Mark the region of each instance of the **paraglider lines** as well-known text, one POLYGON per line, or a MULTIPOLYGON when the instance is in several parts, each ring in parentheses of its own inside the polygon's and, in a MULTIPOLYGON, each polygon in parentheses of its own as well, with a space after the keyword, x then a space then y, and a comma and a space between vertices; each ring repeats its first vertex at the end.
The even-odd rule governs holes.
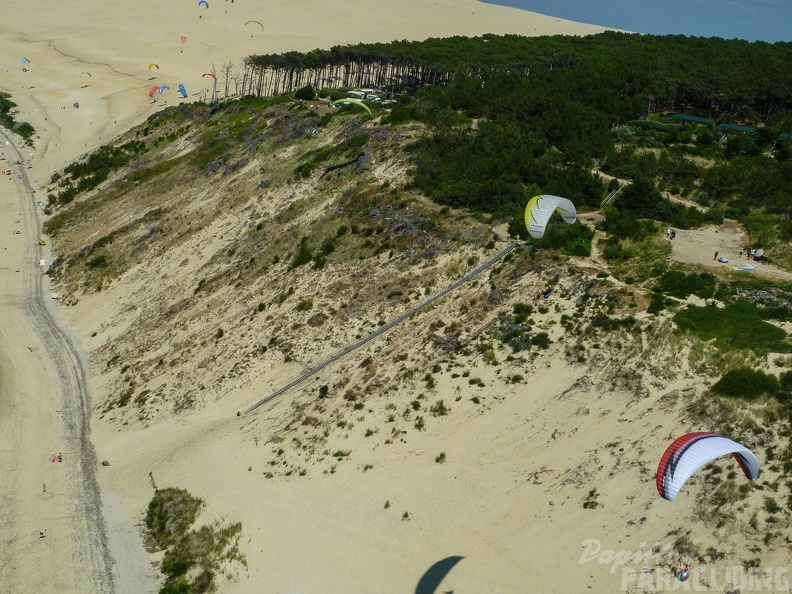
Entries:
POLYGON ((489 268, 521 244, 514 240, 510 240, 505 248, 476 268, 438 293, 426 299, 418 305, 409 310, 365 337, 354 342, 322 361, 279 389, 244 410, 245 415, 249 414, 264 404, 293 388, 329 365, 361 347, 408 319, 416 313, 437 301, 489 268))

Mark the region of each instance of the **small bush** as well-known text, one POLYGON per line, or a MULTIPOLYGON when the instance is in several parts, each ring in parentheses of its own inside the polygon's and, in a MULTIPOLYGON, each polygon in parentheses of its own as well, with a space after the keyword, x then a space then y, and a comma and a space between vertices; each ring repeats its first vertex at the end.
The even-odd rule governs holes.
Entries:
POLYGON ((291 270, 297 268, 312 261, 314 256, 312 251, 305 238, 301 242, 297 252, 294 257, 290 266, 291 270))
POLYGON ((316 93, 312 85, 307 85, 295 91, 294 95, 295 99, 302 100, 310 100, 314 99, 316 93))
POLYGON ((313 308, 313 299, 307 298, 299 301, 296 307, 296 311, 307 311, 313 308))
POLYGON ((156 489, 155 494, 148 506, 145 523, 158 547, 163 549, 171 545, 185 534, 196 518, 204 504, 202 500, 194 497, 184 490, 176 488, 156 489))
POLYGON ((714 393, 733 398, 739 398, 752 399, 765 394, 774 394, 779 391, 780 385, 776 377, 757 370, 746 368, 738 368, 729 371, 711 388, 714 393))
POLYGON ((443 400, 439 400, 430 407, 430 412, 435 416, 444 416, 448 414, 449 410, 444 404, 443 400))

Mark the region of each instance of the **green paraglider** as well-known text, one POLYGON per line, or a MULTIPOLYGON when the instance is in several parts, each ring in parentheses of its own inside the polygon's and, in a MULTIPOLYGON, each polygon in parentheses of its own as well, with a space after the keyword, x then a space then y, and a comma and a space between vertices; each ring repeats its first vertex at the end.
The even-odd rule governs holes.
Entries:
POLYGON ((345 98, 334 102, 330 102, 330 106, 336 106, 340 104, 350 104, 357 105, 363 108, 368 112, 371 117, 372 113, 370 109, 363 101, 353 98, 345 98))

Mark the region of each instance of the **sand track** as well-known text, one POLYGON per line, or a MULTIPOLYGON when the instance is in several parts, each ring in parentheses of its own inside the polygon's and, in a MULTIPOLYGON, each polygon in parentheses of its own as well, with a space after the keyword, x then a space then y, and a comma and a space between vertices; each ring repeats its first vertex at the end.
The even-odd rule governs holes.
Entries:
MULTIPOLYGON (((3 527, 3 558, 0 564, 0 582, 6 592, 111 592, 113 588, 98 487, 94 475, 96 459, 89 437, 90 404, 86 381, 86 364, 74 342, 58 323, 39 267, 38 218, 30 184, 21 165, 13 165, 14 177, 3 179, 0 207, 21 222, 13 225, 22 232, 5 241, 3 277, 3 300, 15 301, 19 307, 8 309, 0 328, 4 342, 10 349, 27 351, 27 355, 5 358, 1 371, 3 387, 0 403, 0 426, 8 447, 0 452, 5 478, 0 487, 0 516, 3 527), (55 451, 64 453, 64 462, 56 465, 48 460, 55 451), (38 530, 47 530, 46 539, 38 539, 38 530), (33 575, 28 570, 29 566, 40 568, 33 575)), ((3 153, 12 162, 25 160, 15 144, 19 139, 3 131, 0 138, 9 141, 3 153)))

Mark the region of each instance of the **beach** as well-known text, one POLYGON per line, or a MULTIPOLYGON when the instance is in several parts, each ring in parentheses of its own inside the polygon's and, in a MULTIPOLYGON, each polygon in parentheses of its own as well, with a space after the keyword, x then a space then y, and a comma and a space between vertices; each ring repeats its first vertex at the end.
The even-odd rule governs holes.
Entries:
MULTIPOLYGON (((334 431, 326 448, 342 456, 305 456, 300 439, 312 439, 310 427, 287 430, 301 404, 281 398, 242 419, 235 415, 272 388, 285 384, 305 367, 286 361, 262 370, 255 383, 238 383, 221 399, 154 422, 123 423, 99 408, 111 390, 95 372, 105 348, 135 324, 152 278, 164 285, 179 277, 180 264, 151 259, 117 283, 68 306, 54 298, 44 271, 52 258, 48 245, 39 245, 42 193, 54 172, 179 100, 176 87, 184 83, 191 101, 205 97, 212 88, 204 74, 252 54, 308 50, 336 45, 485 33, 535 35, 597 33, 603 28, 472 1, 439 1, 247 2, 169 3, 78 0, 69 4, 12 0, 5 7, 15 22, 0 24, 3 86, 38 133, 32 148, 8 134, 4 152, 14 174, 0 178, 2 229, 0 280, 0 450, 3 468, 0 583, 10 592, 114 592, 136 594, 158 591, 157 554, 147 554, 140 525, 155 487, 182 487, 207 502, 199 523, 242 522, 240 549, 247 561, 223 567, 219 592, 396 593, 413 591, 436 562, 462 557, 442 583, 442 592, 614 592, 636 586, 641 563, 614 565, 611 556, 585 556, 593 540, 602 551, 632 551, 658 568, 665 562, 649 549, 692 513, 691 506, 674 514, 656 496, 652 466, 670 435, 686 431, 680 400, 707 389, 704 381, 679 358, 663 363, 680 370, 680 378, 660 387, 647 376, 620 377, 617 363, 604 354, 597 374, 566 364, 562 328, 547 323, 558 350, 519 369, 514 363, 498 368, 475 357, 466 363, 484 387, 503 384, 502 373, 526 373, 531 381, 487 391, 461 378, 445 379, 431 398, 452 404, 454 423, 431 418, 431 431, 413 431, 385 446, 388 412, 419 396, 418 391, 371 400, 371 433, 334 431), (307 472, 266 477, 274 462, 307 472), (169 85, 169 91, 149 97, 153 85, 169 85)), ((196 237, 186 249, 196 261, 211 256, 230 223, 219 219, 210 237, 196 237)), ((408 324, 393 331, 388 349, 395 352, 400 341, 413 345, 422 329, 408 324)), ((454 304, 442 302, 421 320, 425 324, 455 316, 454 304)), ((532 296, 544 288, 543 277, 527 275, 519 289, 532 296)), ((184 379, 164 368, 161 381, 196 383, 201 370, 184 379)), ((554 301, 558 312, 575 315, 572 297, 554 301)), ((353 379, 365 373, 356 362, 342 365, 353 379)), ((695 253, 711 256, 712 235, 695 253)), ((166 357, 168 343, 144 357, 166 357)), ((575 279, 565 277, 558 286, 572 292, 575 279)), ((183 279, 182 291, 191 291, 196 279, 183 279)), ((353 338, 336 337, 336 349, 353 338)), ((238 347, 230 335, 223 345, 238 347)), ((630 353, 639 362, 647 353, 630 353)))

